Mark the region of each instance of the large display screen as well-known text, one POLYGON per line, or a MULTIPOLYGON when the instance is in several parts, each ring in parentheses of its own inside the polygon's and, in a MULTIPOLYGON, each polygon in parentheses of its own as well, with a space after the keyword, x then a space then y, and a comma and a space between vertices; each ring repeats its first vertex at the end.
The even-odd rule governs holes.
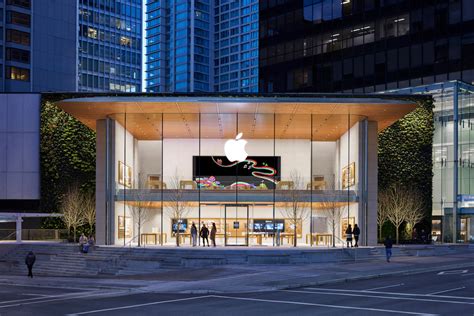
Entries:
POLYGON ((276 219, 275 221, 269 220, 254 220, 253 223, 253 231, 256 232, 261 232, 268 233, 276 231, 284 232, 285 227, 284 226, 284 220, 280 220, 276 219))
POLYGON ((278 156, 249 156, 245 161, 239 162, 231 162, 224 156, 193 156, 193 177, 200 187, 209 188, 230 188, 239 187, 247 189, 272 189, 280 179, 280 168, 281 158, 278 156))

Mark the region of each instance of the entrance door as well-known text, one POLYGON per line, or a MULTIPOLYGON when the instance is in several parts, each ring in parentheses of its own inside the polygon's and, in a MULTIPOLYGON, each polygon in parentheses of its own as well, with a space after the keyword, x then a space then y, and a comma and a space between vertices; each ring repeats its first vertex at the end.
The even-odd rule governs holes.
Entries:
POLYGON ((225 246, 248 246, 248 233, 249 211, 248 205, 225 205, 225 246))

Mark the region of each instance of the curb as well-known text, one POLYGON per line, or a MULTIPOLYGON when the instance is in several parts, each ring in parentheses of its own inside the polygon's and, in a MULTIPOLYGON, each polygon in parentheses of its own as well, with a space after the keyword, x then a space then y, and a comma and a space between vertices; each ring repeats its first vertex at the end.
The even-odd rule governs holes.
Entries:
POLYGON ((323 285, 344 283, 359 280, 366 280, 380 278, 388 276, 405 275, 414 275, 423 273, 432 272, 448 269, 457 269, 470 267, 474 267, 474 263, 463 263, 461 264, 454 264, 442 266, 433 267, 429 268, 421 268, 409 270, 387 272, 367 275, 362 275, 351 277, 335 279, 302 283, 296 284, 277 286, 275 290, 285 290, 298 288, 312 286, 318 286, 323 285))

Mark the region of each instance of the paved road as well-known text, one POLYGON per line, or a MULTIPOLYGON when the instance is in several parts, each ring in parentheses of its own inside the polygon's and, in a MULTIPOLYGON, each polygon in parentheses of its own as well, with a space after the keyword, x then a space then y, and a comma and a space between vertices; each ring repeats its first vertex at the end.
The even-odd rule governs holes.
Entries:
POLYGON ((215 295, 201 294, 203 295, 169 294, 144 292, 139 288, 131 288, 118 286, 107 288, 84 288, 66 284, 62 287, 42 287, 34 285, 10 285, 2 282, 0 277, 0 315, 132 315, 208 315, 217 313, 225 315, 333 315, 466 315, 474 315, 474 268, 467 269, 440 271, 400 277, 389 277, 338 284, 278 291, 215 295))

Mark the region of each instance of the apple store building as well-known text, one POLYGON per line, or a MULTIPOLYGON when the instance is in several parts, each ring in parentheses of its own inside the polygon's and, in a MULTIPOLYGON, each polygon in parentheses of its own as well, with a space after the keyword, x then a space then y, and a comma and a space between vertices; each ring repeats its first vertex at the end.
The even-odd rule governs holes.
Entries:
MULTIPOLYGON (((193 232, 209 231, 218 246, 276 247, 281 246, 324 247, 345 242, 345 229, 356 224, 361 228, 359 245, 376 245, 377 225, 377 134, 414 109, 417 103, 399 95, 370 96, 299 94, 262 95, 168 94, 126 94, 117 96, 106 95, 94 96, 82 95, 57 102, 59 107, 96 132, 96 242, 104 245, 193 246, 193 232)), ((195 246, 203 246, 206 238, 197 238, 195 246)))

